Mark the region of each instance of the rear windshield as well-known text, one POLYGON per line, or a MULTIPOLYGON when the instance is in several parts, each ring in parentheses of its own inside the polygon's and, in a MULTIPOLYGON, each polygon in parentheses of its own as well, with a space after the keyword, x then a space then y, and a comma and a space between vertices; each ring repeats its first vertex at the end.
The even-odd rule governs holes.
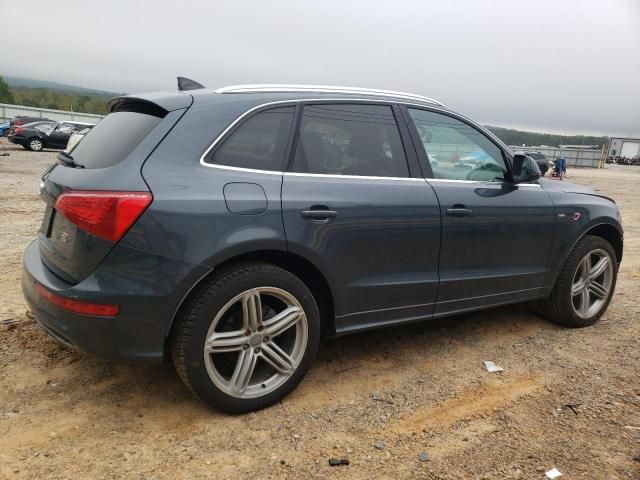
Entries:
POLYGON ((75 161, 87 168, 103 168, 112 166, 124 160, 134 149, 151 131, 162 119, 155 116, 133 112, 116 112, 108 115, 89 131, 82 141, 77 144, 70 153, 75 161))

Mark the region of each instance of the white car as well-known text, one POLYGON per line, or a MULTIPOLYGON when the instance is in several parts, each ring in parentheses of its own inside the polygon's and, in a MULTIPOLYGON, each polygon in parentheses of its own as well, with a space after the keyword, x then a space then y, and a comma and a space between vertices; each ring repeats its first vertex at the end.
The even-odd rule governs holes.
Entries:
POLYGON ((74 133, 70 136, 66 147, 64 151, 67 153, 71 152, 73 149, 91 129, 90 127, 81 130, 74 133))

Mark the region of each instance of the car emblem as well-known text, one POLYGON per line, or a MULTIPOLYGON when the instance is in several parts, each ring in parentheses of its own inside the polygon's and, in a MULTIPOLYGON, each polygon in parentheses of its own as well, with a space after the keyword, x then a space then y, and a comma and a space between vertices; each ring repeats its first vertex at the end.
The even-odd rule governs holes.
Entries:
POLYGON ((66 244, 69 243, 70 239, 70 235, 66 232, 62 232, 59 236, 59 238, 62 242, 66 244))

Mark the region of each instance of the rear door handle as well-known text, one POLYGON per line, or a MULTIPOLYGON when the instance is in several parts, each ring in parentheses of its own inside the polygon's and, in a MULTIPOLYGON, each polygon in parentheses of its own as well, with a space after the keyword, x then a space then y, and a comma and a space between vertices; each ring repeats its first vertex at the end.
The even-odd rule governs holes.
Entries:
POLYGON ((472 214, 472 210, 465 207, 466 206, 460 205, 455 205, 451 208, 447 208, 446 211, 447 215, 451 216, 460 217, 469 216, 472 214))
POLYGON ((305 210, 301 211, 301 216, 304 218, 308 218, 314 220, 325 220, 336 217, 339 212, 332 210, 325 206, 312 206, 309 210, 305 210))

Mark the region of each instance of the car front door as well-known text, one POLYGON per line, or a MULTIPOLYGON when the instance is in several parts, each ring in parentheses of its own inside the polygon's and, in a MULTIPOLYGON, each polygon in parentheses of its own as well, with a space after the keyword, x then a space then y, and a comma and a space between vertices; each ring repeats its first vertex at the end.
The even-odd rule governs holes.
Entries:
POLYGON ((283 218, 289 250, 311 261, 327 278, 333 295, 337 332, 344 332, 385 323, 403 322, 427 317, 432 314, 438 283, 437 269, 440 244, 440 216, 438 203, 433 190, 420 174, 414 149, 404 149, 403 136, 410 145, 406 126, 397 124, 393 106, 381 104, 335 104, 307 104, 303 106, 291 168, 284 176, 282 191, 283 218))
POLYGON ((447 113, 409 107, 407 119, 414 123, 410 125, 429 184, 434 188, 440 204, 442 221, 442 242, 439 265, 440 282, 435 313, 440 315, 539 297, 543 290, 545 277, 549 269, 548 258, 554 232, 555 212, 550 197, 537 183, 514 184, 507 181, 509 167, 507 154, 488 136, 474 126, 447 113))
POLYGON ((65 148, 68 142, 70 136, 73 130, 73 127, 61 124, 58 124, 45 139, 45 143, 47 147, 54 148, 65 148))

